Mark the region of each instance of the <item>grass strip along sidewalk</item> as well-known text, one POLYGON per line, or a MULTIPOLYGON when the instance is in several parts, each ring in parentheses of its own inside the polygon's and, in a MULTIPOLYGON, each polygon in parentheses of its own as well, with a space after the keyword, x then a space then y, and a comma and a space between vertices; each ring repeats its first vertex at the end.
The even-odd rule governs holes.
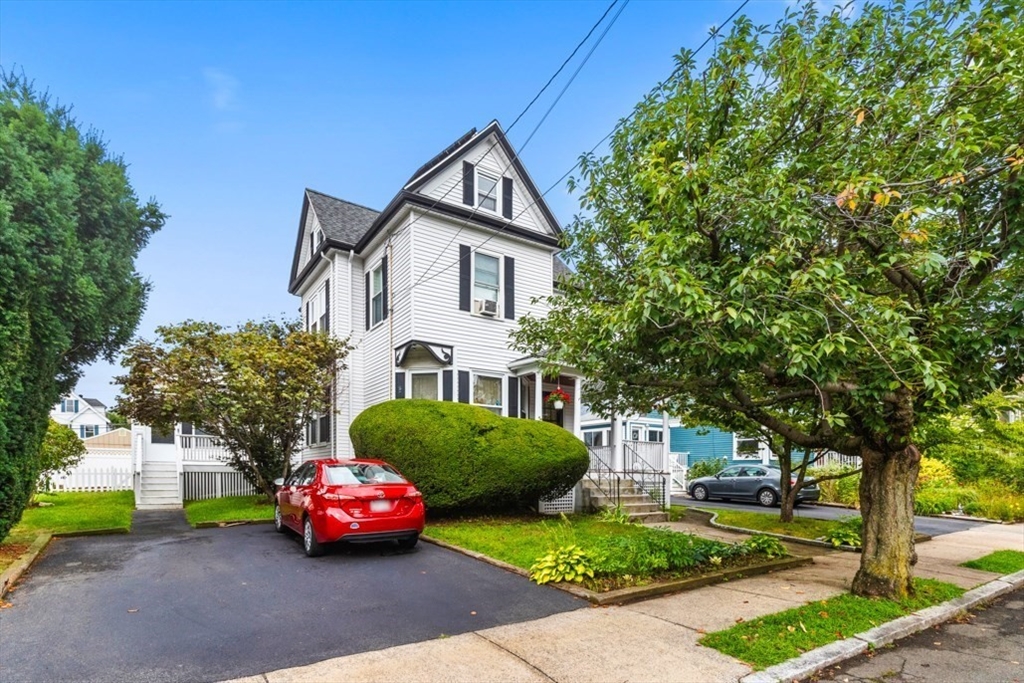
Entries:
POLYGON ((1024 570, 1024 552, 1013 550, 999 550, 976 560, 964 562, 961 566, 969 568, 992 572, 1002 575, 1012 574, 1024 570))
POLYGON ((274 505, 264 495, 238 496, 187 502, 184 505, 187 520, 193 526, 206 523, 217 523, 267 521, 272 520, 274 516, 274 505))
POLYGON ((758 670, 795 658, 808 651, 868 630, 921 609, 953 599, 963 594, 965 590, 950 584, 928 579, 914 579, 916 594, 903 601, 865 598, 846 594, 755 619, 702 637, 700 643, 745 662, 758 670))
POLYGON ((755 531, 786 535, 813 540, 825 536, 843 524, 838 520, 825 520, 802 517, 795 517, 792 522, 785 523, 780 521, 777 512, 751 512, 729 509, 707 507, 703 509, 717 514, 716 522, 724 525, 748 529, 755 531))

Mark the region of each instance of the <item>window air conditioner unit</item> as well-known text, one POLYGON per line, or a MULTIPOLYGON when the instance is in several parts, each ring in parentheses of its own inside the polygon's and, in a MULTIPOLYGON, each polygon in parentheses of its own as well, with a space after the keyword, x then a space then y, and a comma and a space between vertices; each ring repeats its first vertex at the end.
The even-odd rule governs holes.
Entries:
POLYGON ((497 316, 498 312, 497 307, 497 301, 486 299, 477 299, 475 302, 475 310, 478 314, 492 317, 497 316))

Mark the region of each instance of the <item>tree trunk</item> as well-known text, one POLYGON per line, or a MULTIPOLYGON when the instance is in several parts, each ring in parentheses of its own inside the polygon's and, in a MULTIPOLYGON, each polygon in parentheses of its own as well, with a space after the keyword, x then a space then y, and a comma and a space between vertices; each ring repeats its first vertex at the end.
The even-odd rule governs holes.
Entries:
POLYGON ((796 497, 803 478, 803 469, 796 486, 791 484, 792 478, 792 441, 785 439, 782 453, 778 454, 778 458, 781 475, 780 486, 781 497, 780 504, 780 522, 785 523, 793 522, 796 497))
POLYGON ((920 463, 920 453, 912 445, 902 451, 885 454, 865 447, 861 455, 863 468, 859 490, 863 524, 861 565, 853 580, 852 591, 855 595, 884 597, 895 599, 905 598, 913 592, 911 569, 917 559, 914 543, 913 513, 914 491, 920 463))

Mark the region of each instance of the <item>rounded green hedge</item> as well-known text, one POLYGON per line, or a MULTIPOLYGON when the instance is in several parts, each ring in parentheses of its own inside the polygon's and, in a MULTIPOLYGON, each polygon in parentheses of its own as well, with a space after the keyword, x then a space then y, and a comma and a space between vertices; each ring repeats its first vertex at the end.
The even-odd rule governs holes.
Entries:
POLYGON ((415 483, 423 494, 425 503, 430 511, 489 512, 521 510, 535 505, 542 496, 564 494, 583 476, 590 462, 586 446, 570 432, 555 425, 539 421, 500 417, 483 408, 464 404, 429 400, 400 399, 378 404, 363 411, 351 424, 350 433, 357 457, 382 459, 394 465, 415 483))

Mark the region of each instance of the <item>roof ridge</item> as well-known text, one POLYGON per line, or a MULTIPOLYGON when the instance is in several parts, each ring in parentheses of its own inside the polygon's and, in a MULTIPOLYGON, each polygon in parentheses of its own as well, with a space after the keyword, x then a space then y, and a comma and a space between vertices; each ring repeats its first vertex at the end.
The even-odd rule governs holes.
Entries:
POLYGON ((321 191, 306 187, 304 191, 313 193, 327 198, 376 213, 380 214, 380 210, 374 209, 367 206, 331 195, 321 191))

